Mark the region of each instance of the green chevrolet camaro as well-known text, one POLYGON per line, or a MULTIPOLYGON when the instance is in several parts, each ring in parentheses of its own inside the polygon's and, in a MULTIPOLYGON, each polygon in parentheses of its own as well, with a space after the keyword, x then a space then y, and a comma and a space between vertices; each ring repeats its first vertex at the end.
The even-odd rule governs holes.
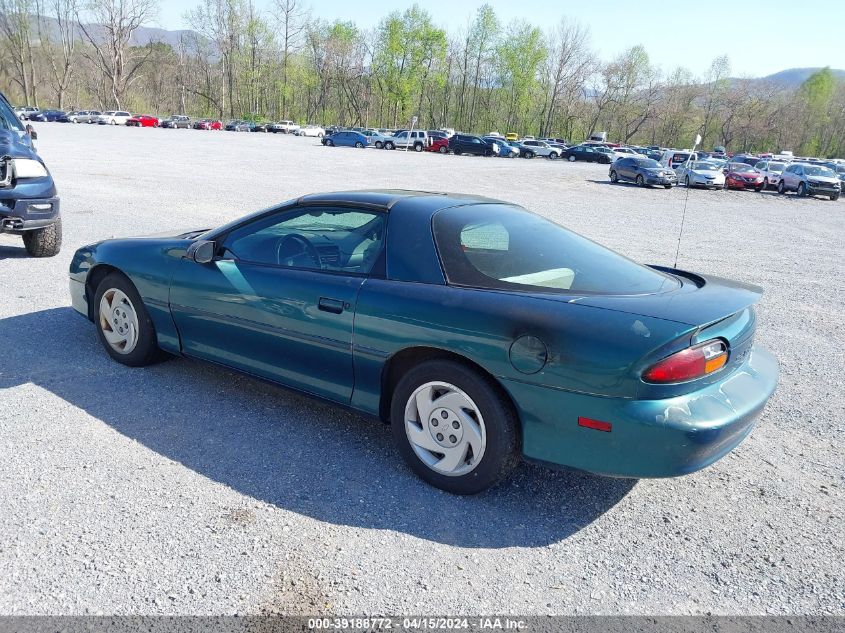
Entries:
POLYGON ((504 477, 520 459, 626 477, 668 477, 694 472, 718 460, 744 439, 777 385, 778 365, 772 356, 754 342, 759 287, 679 270, 642 266, 515 205, 475 196, 405 191, 362 191, 305 196, 217 228, 167 237, 112 239, 78 249, 69 270, 73 308, 95 323, 105 350, 119 363, 140 367, 168 355, 184 355, 217 363, 375 416, 391 424, 399 452, 418 475, 437 487, 459 494, 479 493, 504 477))

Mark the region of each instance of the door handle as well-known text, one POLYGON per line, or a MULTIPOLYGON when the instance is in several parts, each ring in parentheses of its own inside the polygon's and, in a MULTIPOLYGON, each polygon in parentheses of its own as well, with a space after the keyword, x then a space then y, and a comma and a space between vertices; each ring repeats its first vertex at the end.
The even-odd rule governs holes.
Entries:
POLYGON ((321 297, 318 302, 318 309, 322 311, 329 312, 335 314, 340 314, 344 311, 346 304, 340 300, 329 298, 321 297))

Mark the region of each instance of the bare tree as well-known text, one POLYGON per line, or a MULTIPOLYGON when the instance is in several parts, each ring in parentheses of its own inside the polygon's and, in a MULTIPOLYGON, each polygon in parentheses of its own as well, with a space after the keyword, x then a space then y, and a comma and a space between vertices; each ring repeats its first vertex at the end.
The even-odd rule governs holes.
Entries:
POLYGON ((276 16, 280 31, 279 35, 281 50, 282 81, 281 90, 281 118, 286 119, 288 115, 287 111, 289 83, 289 68, 291 55, 298 53, 304 45, 304 36, 308 25, 309 15, 303 4, 302 0, 275 0, 276 16))
POLYGON ((91 49, 86 55, 98 68, 109 81, 112 100, 116 108, 121 108, 128 88, 137 80, 140 71, 154 51, 152 47, 139 48, 130 46, 132 38, 138 29, 156 14, 158 6, 157 0, 89 0, 84 14, 77 10, 76 16, 79 28, 91 49))
POLYGON ((584 84, 593 67, 594 59, 589 46, 589 31, 577 23, 564 18, 549 38, 549 58, 547 101, 544 108, 545 114, 542 122, 541 135, 550 133, 556 116, 560 109, 569 110, 569 105, 581 96, 584 84))
POLYGON ((0 30, 6 42, 6 48, 13 67, 12 78, 19 87, 23 95, 26 105, 38 105, 35 77, 32 36, 31 18, 34 8, 31 0, 0 0, 0 30))
POLYGON ((75 18, 78 11, 78 0, 35 0, 38 33, 42 51, 49 67, 50 80, 54 89, 59 109, 64 109, 65 98, 73 75, 78 31, 75 18))

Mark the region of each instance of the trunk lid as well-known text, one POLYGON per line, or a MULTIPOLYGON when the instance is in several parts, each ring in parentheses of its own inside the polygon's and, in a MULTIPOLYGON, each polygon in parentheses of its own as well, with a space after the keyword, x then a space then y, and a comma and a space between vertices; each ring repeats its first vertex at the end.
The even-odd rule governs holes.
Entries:
POLYGON ((667 292, 648 295, 633 295, 629 296, 609 295, 584 296, 573 301, 580 304, 668 320, 693 326, 704 327, 732 316, 756 304, 764 293, 761 287, 713 276, 704 276, 669 268, 653 267, 673 276, 680 282, 680 286, 667 292))

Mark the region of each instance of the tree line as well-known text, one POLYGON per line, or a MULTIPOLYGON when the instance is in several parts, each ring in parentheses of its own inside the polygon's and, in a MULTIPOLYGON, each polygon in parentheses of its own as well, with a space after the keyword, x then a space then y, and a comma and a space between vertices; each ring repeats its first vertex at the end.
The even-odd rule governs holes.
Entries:
POLYGON ((302 0, 274 0, 268 9, 259 10, 252 0, 202 0, 185 16, 192 29, 181 34, 177 42, 154 41, 136 46, 136 37, 157 15, 158 0, 0 0, 0 88, 14 101, 27 105, 126 109, 137 112, 178 113, 217 118, 284 119, 325 124, 406 127, 416 115, 422 128, 450 127, 468 132, 511 132, 582 140, 593 132, 606 131, 610 139, 622 142, 685 147, 698 132, 706 148, 721 144, 734 151, 791 150, 800 155, 845 156, 845 83, 825 68, 791 91, 756 79, 732 79, 729 58, 717 57, 702 77, 681 66, 665 71, 652 62, 644 45, 632 47, 610 60, 602 60, 591 44, 589 29, 565 16, 553 28, 541 28, 522 19, 503 24, 491 5, 483 4, 467 22, 448 31, 437 25, 428 12, 416 4, 390 13, 370 29, 345 21, 327 21, 311 14, 302 0))

